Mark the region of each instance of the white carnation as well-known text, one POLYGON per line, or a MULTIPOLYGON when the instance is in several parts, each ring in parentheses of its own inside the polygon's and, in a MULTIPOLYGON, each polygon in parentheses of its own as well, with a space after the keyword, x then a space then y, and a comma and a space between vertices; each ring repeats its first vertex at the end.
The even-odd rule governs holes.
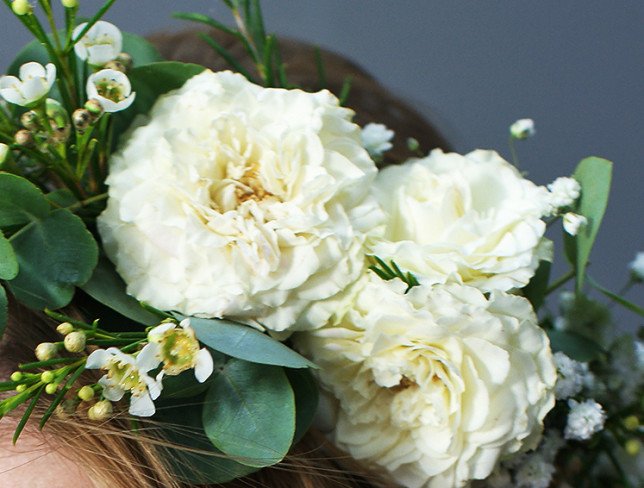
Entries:
POLYGON ((580 440, 588 440, 596 433, 603 429, 604 423, 606 419, 606 415, 601 405, 590 398, 582 402, 578 402, 571 398, 568 402, 570 409, 564 433, 565 439, 580 440))
POLYGON ((403 282, 371 278, 357 297, 354 308, 335 324, 296 336, 296 345, 319 365, 320 382, 339 400, 338 420, 333 436, 336 443, 357 459, 385 468, 397 482, 407 487, 461 487, 472 479, 482 479, 489 476, 500 458, 524 449, 536 447, 544 417, 554 404, 553 388, 556 376, 547 337, 538 324, 528 300, 500 292, 493 293, 489 300, 476 288, 457 285, 418 286, 405 295, 403 282))
POLYGON ((546 227, 541 218, 550 209, 548 191, 521 177, 517 170, 494 152, 478 150, 464 156, 435 150, 427 158, 411 161, 403 165, 384 168, 377 177, 375 193, 387 215, 388 221, 385 237, 373 246, 371 252, 387 261, 393 259, 401 268, 411 271, 425 284, 453 282, 469 284, 485 291, 498 290, 504 291, 525 286, 534 274, 540 259, 547 258, 548 250, 542 238, 546 227))
POLYGON ((365 271, 363 242, 379 225, 383 215, 368 192, 377 169, 360 143, 360 128, 351 122, 352 112, 339 106, 338 100, 327 91, 312 94, 297 90, 265 89, 248 82, 243 76, 228 72, 214 73, 208 71, 191 79, 183 88, 160 99, 151 112, 150 123, 134 132, 124 147, 111 161, 108 207, 98 221, 105 248, 134 297, 162 310, 177 310, 185 314, 212 317, 226 316, 256 322, 274 331, 321 326, 331 313, 324 300, 334 300, 365 271))

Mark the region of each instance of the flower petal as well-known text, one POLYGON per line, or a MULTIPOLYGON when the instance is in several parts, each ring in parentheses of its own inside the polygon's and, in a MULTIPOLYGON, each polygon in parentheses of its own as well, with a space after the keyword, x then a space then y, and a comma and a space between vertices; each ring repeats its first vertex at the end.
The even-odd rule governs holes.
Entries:
POLYGON ((195 369, 195 377, 199 383, 202 383, 208 379, 212 373, 214 368, 214 365, 211 353, 205 348, 202 348, 197 354, 195 369))
POLYGON ((147 372, 154 369, 158 367, 160 363, 158 356, 160 347, 155 343, 148 343, 140 352, 136 358, 136 363, 137 367, 140 371, 147 372))
POLYGON ((102 367, 114 356, 106 350, 102 349, 98 349, 90 354, 87 359, 86 364, 86 369, 97 369, 102 367))
POLYGON ((148 393, 144 393, 140 395, 132 395, 129 409, 129 413, 132 415, 142 417, 150 417, 154 415, 155 411, 155 407, 154 403, 152 399, 148 393))

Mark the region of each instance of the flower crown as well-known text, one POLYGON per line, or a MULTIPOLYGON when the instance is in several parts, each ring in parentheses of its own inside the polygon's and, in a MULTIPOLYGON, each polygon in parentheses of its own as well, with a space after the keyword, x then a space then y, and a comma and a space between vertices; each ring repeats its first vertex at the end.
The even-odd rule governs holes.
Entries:
MULTIPOLYGON (((0 82, 0 328, 7 323, 9 297, 56 320, 61 341, 38 345, 35 362, 21 365, 0 388, 13 394, 0 402, 0 417, 26 404, 13 438, 16 442, 38 403, 46 404, 40 427, 54 414, 73 415, 82 403, 90 420, 104 421, 127 405, 128 415, 198 428, 201 437, 176 443, 227 455, 193 471, 179 470, 177 476, 194 483, 219 483, 280 462, 313 423, 354 458, 387 473, 397 483, 411 487, 463 486, 472 480, 489 478, 497 486, 548 486, 558 451, 580 459, 606 452, 624 481, 630 476, 612 450, 616 445, 637 456, 641 406, 636 393, 642 384, 642 343, 594 338, 590 329, 605 306, 585 295, 587 285, 641 316, 643 310, 588 278, 588 261, 608 200, 612 163, 593 157, 582 160, 572 177, 557 178, 548 188, 533 184, 496 152, 479 150, 463 155, 435 150, 426 155, 409 139, 417 158, 378 171, 376 164, 392 146, 393 132, 378 123, 359 128, 345 104, 351 88, 347 82, 339 98, 326 90, 311 94, 289 84, 276 37, 265 33, 258 0, 225 1, 238 24, 235 29, 201 14, 178 14, 178 18, 207 24, 242 43, 258 71, 249 73, 213 36, 200 35, 235 70, 215 73, 197 65, 163 61, 150 43, 101 20, 115 0, 108 0, 90 20, 77 24, 78 1, 63 0, 66 23, 56 29, 50 0, 39 2, 53 30, 49 36, 27 0, 4 1, 35 38, 19 55, 0 82), (570 273, 550 282, 553 243, 544 237, 547 226, 562 218, 570 273), (629 355, 637 376, 628 384, 611 382, 615 359, 629 355), (557 317, 547 309, 546 297, 572 279, 576 289, 562 296, 562 313, 557 317), (68 315, 65 306, 81 301, 89 322, 68 315), (101 370, 102 377, 92 384, 80 376, 87 370, 101 370), (619 390, 618 402, 596 402, 619 390)), ((535 134, 532 120, 523 119, 510 126, 510 144, 535 134)), ((634 266, 633 282, 643 278, 639 260, 634 266)), ((324 67, 318 55, 317 68, 324 86, 324 67)))

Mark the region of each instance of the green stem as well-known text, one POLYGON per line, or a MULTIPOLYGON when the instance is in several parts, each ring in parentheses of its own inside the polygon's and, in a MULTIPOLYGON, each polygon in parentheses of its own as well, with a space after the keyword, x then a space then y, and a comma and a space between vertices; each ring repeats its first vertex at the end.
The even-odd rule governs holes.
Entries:
POLYGON ((101 193, 103 194, 96 195, 88 198, 82 201, 76 203, 65 208, 73 212, 80 209, 97 202, 105 200, 109 197, 108 193, 101 193))
POLYGON ((511 154, 513 165, 518 169, 520 166, 518 157, 515 144, 515 139, 510 134, 509 140, 508 142, 511 154))
POLYGON ((52 32, 52 37, 53 37, 56 48, 59 53, 62 49, 62 46, 53 14, 49 1, 45 0, 39 0, 39 3, 43 9, 45 13, 50 27, 52 32))
POLYGON ((553 292, 568 282, 575 277, 575 271, 571 270, 549 285, 546 291, 546 296, 553 292))
POLYGON ((20 370, 28 370, 48 367, 57 365, 62 364, 66 364, 77 361, 77 358, 56 358, 48 360, 21 364, 18 366, 20 370))
POLYGON ((85 27, 79 34, 75 39, 70 39, 65 49, 65 52, 71 52, 75 44, 83 38, 87 33, 105 14, 109 10, 116 0, 108 0, 99 10, 87 23, 85 27))

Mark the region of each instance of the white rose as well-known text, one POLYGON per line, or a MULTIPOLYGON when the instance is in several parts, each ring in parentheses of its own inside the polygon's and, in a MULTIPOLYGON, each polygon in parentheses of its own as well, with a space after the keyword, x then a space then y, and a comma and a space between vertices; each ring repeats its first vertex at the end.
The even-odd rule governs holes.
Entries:
POLYGON ((386 469, 395 481, 407 487, 427 487, 438 488, 463 486, 470 480, 488 477, 500 458, 518 451, 536 447, 542 428, 542 420, 554 403, 553 390, 556 374, 547 336, 539 326, 529 302, 520 297, 495 291, 488 300, 477 288, 458 285, 419 286, 404 294, 405 285, 398 281, 385 282, 372 277, 358 296, 353 309, 335 325, 295 335, 296 345, 318 365, 321 384, 339 400, 338 419, 333 436, 336 443, 355 458, 386 469))
POLYGON ((521 177, 515 168, 501 158, 496 152, 477 150, 464 156, 435 150, 427 158, 410 161, 403 165, 388 167, 381 171, 376 181, 375 193, 387 215, 388 222, 385 237, 372 246, 371 252, 388 262, 391 258, 402 268, 412 272, 425 284, 453 282, 464 283, 486 291, 497 290, 505 291, 525 286, 534 274, 540 259, 547 259, 547 247, 542 239, 546 225, 540 218, 549 211, 549 191, 521 177))
POLYGON ((299 90, 265 89, 248 82, 244 77, 229 72, 215 73, 208 71, 191 79, 183 88, 159 100, 152 111, 149 124, 135 131, 122 150, 111 161, 108 208, 99 219, 99 228, 107 251, 127 285, 129 294, 162 310, 178 310, 187 315, 214 317, 227 316, 260 324, 275 331, 312 328, 323 325, 332 311, 323 305, 327 299, 332 302, 365 271, 363 240, 381 224, 382 213, 369 191, 377 169, 360 143, 360 128, 351 122, 352 112, 339 106, 338 100, 327 91, 311 94, 299 90))

